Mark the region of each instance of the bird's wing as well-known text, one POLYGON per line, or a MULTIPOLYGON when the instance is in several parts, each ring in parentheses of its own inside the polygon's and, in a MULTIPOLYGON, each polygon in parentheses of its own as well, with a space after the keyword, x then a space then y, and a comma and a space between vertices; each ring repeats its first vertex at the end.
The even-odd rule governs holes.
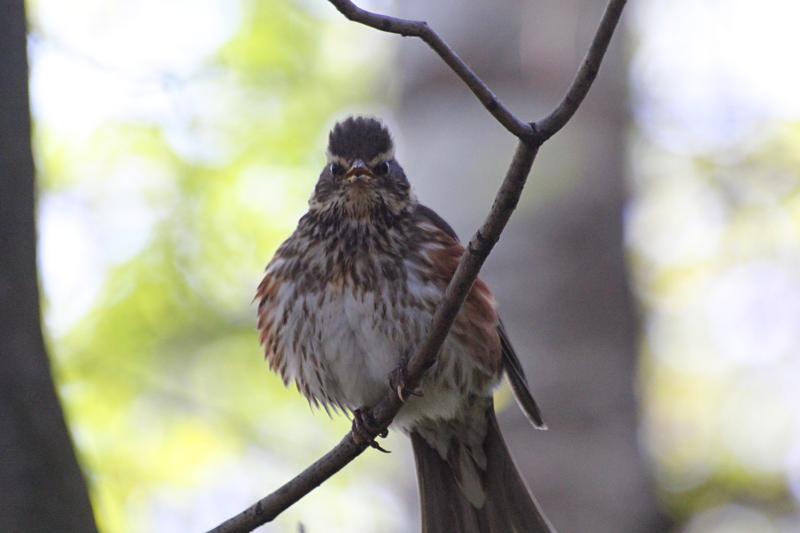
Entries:
POLYGON ((536 428, 542 429, 546 429, 547 427, 543 420, 540 410, 530 391, 522 366, 511 343, 502 320, 499 320, 497 328, 501 343, 503 363, 513 392, 517 401, 525 415, 536 428))
POLYGON ((437 228, 441 230, 458 242, 459 242, 459 238, 453 228, 440 216, 433 210, 419 203, 416 208, 416 214, 426 219, 437 228))
MULTIPOLYGON (((522 366, 511 343, 503 323, 499 319, 497 329, 501 343, 503 364, 516 399, 521 408, 526 416, 535 427, 542 429, 546 429, 540 410, 530 391, 522 366)), ((449 224, 432 209, 420 204, 416 210, 417 214, 425 218, 438 228, 457 241, 459 240, 457 234, 449 224)))

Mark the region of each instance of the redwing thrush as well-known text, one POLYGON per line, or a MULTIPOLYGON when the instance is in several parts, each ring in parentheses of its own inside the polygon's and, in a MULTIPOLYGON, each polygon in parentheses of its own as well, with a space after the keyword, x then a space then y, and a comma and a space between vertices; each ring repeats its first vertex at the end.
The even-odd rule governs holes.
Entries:
MULTIPOLYGON (((355 413, 354 429, 368 421, 362 408, 374 405, 386 391, 389 377, 417 349, 428 331, 436 308, 464 250, 451 227, 433 211, 417 202, 402 168, 394 158, 393 142, 386 128, 376 119, 357 117, 336 124, 330 134, 326 165, 319 177, 306 213, 270 262, 258 290, 258 326, 270 368, 280 374, 287 385, 292 380, 311 404, 355 413)), ((392 424, 410 435, 416 459, 424 532, 522 532, 549 531, 548 525, 516 469, 500 433, 493 409, 492 392, 505 370, 522 410, 536 427, 544 427, 540 412, 528 389, 523 370, 497 314, 493 294, 481 279, 475 282, 433 366, 424 377, 418 394, 408 398, 392 424)))

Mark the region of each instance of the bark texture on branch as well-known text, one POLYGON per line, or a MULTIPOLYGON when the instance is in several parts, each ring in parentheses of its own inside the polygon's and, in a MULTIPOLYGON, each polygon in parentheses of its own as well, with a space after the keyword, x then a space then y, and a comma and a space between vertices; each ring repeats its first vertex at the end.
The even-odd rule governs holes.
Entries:
MULTIPOLYGON (((518 146, 487 218, 471 239, 436 313, 427 339, 409 361, 407 368, 408 384, 412 389, 418 384, 425 370, 432 365, 469 290, 517 205, 539 148, 549 138, 561 129, 581 104, 593 82, 622 12, 626 0, 610 0, 585 60, 570 86, 562 102, 540 123, 528 123, 516 117, 494 94, 483 81, 457 55, 426 22, 390 17, 362 10, 349 0, 328 0, 347 18, 385 32, 418 37, 428 44, 461 79, 496 120, 519 139, 518 146)), ((276 491, 260 500, 244 511, 211 530, 216 533, 246 532, 268 522, 338 471, 367 448, 363 445, 356 445, 351 432, 335 448, 276 491)), ((402 405, 394 390, 387 386, 387 393, 378 404, 372 407, 372 414, 381 429, 387 428, 402 405)))

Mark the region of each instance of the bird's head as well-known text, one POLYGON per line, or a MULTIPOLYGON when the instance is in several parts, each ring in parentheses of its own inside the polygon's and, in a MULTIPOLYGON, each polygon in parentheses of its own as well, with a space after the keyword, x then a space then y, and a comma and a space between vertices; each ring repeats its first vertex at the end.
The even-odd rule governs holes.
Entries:
POLYGON ((415 203, 407 179, 402 168, 394 158, 393 141, 386 127, 376 119, 364 117, 351 117, 336 124, 330 132, 326 164, 321 173, 310 202, 310 210, 351 218, 366 218, 388 214, 397 215, 415 203))

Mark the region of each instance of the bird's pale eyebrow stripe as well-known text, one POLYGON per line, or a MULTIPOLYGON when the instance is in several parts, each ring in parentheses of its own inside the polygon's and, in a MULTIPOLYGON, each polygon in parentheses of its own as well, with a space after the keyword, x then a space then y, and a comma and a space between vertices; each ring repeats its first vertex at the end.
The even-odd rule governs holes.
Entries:
MULTIPOLYGON (((372 167, 382 162, 391 160, 394 156, 394 149, 392 148, 377 155, 367 162, 366 161, 367 166, 372 167)), ((350 162, 344 158, 343 158, 328 151, 326 153, 328 163, 335 163, 347 167, 349 166, 350 162)))
POLYGON ((394 150, 393 148, 379 154, 370 160, 367 164, 370 168, 384 161, 388 161, 394 158, 394 150))
POLYGON ((334 163, 339 164, 346 167, 349 166, 349 162, 345 159, 339 156, 335 155, 328 151, 326 154, 328 163, 334 163))

